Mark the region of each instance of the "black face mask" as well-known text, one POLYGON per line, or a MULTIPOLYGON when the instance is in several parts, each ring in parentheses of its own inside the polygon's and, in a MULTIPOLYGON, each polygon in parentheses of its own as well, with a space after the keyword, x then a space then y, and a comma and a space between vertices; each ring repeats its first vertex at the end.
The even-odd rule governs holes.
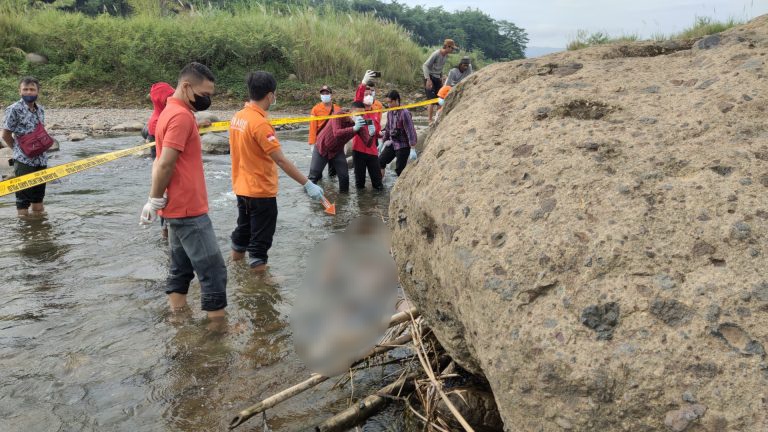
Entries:
POLYGON ((190 102, 195 111, 204 111, 209 108, 211 104, 211 100, 210 96, 204 96, 196 94, 193 89, 194 99, 190 102))

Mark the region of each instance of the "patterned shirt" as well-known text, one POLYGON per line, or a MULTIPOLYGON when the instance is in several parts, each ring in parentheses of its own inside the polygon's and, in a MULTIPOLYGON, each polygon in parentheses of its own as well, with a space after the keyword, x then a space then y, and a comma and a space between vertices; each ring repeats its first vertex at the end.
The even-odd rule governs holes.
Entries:
POLYGON ((396 150, 403 148, 416 146, 417 142, 417 133, 414 126, 411 114, 407 108, 400 110, 387 112, 387 124, 384 130, 384 141, 391 140, 393 144, 393 149, 396 150), (399 129, 399 133, 394 131, 399 129))
POLYGON ((13 150, 13 159, 27 165, 38 167, 47 166, 48 160, 47 153, 43 153, 37 157, 31 158, 23 153, 18 143, 18 137, 33 132, 37 126, 39 122, 45 123, 45 115, 43 106, 36 104, 36 112, 31 111, 26 103, 22 99, 7 107, 5 111, 5 117, 2 128, 11 131, 14 135, 15 144, 13 150))

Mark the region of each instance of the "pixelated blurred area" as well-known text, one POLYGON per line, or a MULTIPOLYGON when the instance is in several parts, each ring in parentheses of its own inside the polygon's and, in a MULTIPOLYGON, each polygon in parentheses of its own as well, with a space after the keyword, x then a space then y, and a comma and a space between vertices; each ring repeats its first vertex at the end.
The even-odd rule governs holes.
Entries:
POLYGON ((310 255, 304 281, 299 289, 291 316, 291 323, 296 351, 311 370, 325 376, 333 376, 345 371, 351 364, 372 349, 386 331, 397 301, 398 287, 396 268, 390 253, 389 231, 381 220, 370 216, 362 216, 352 221, 346 231, 331 237, 318 245, 310 255))

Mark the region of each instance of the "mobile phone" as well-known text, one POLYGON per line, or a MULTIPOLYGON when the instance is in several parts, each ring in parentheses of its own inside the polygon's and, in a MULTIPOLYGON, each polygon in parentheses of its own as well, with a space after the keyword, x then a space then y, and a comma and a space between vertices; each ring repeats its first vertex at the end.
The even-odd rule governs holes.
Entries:
POLYGON ((372 119, 365 119, 366 126, 367 125, 373 125, 373 123, 372 119))
POLYGON ((381 76, 381 72, 379 71, 374 71, 373 73, 373 77, 378 78, 382 77, 381 76))

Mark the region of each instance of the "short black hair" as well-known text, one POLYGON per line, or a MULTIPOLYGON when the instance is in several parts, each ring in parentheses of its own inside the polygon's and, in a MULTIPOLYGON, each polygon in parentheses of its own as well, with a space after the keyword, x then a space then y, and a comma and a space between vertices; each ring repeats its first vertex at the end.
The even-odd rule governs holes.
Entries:
POLYGON ((393 100, 401 101, 401 98, 399 92, 396 90, 391 90, 391 91, 387 93, 386 98, 390 98, 388 99, 393 100))
POLYGON ((246 83, 250 100, 257 101, 262 100, 268 93, 277 91, 277 81, 271 73, 264 71, 257 71, 255 72, 250 72, 246 78, 246 83))
POLYGON ((365 109, 365 105, 360 101, 356 101, 351 103, 351 108, 361 108, 365 109))
POLYGON ((32 76, 25 76, 20 79, 19 83, 19 87, 23 85, 35 84, 38 91, 41 87, 41 85, 38 79, 32 76))
POLYGON ((191 62, 182 69, 179 75, 179 82, 185 78, 192 78, 199 83, 206 80, 215 83, 215 77, 210 69, 206 66, 200 63, 196 62, 191 62))

